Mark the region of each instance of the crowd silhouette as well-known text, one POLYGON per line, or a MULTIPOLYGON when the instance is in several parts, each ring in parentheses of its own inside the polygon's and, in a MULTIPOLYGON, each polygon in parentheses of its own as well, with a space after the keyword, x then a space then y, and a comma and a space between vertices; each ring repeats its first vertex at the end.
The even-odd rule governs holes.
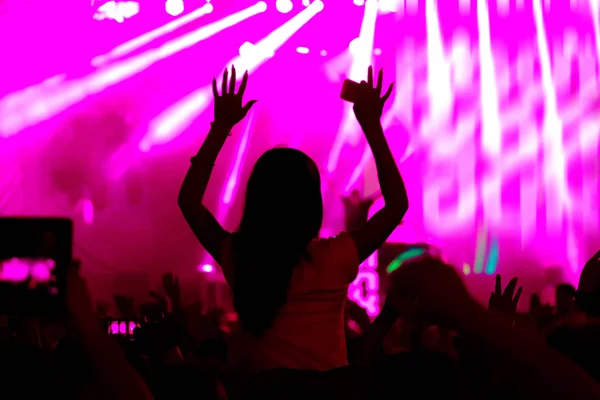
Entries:
POLYGON ((486 307, 471 296, 456 269, 440 259, 425 255, 410 261, 390 274, 390 287, 382 310, 372 322, 362 308, 347 299, 348 288, 358 274, 360 264, 383 245, 410 208, 406 189, 385 137, 380 121, 385 103, 392 93, 393 83, 384 92, 384 75, 369 68, 367 80, 358 85, 353 110, 375 159, 383 207, 368 219, 368 211, 376 197, 363 198, 356 192, 345 198, 347 230, 330 238, 319 237, 323 220, 322 182, 315 161, 299 150, 279 147, 267 151, 257 160, 247 183, 242 219, 236 232, 227 232, 202 202, 219 153, 235 125, 242 121, 256 102, 242 100, 249 78, 246 71, 238 88, 235 67, 225 71, 222 81, 213 80, 214 120, 206 138, 191 163, 180 190, 178 204, 195 237, 219 265, 232 292, 237 322, 226 320, 222 310, 203 310, 202 304, 183 304, 178 277, 166 273, 161 281, 165 296, 152 291, 150 301, 137 307, 128 295, 114 295, 119 314, 110 318, 102 307, 95 307, 77 262, 69 268, 65 297, 65 316, 13 317, 2 319, 2 398, 37 398, 43 396, 83 399, 346 399, 425 398, 547 398, 600 399, 600 251, 584 265, 577 290, 566 283, 556 286, 556 308, 533 299, 528 313, 516 312, 523 291, 515 277, 504 286, 499 274, 486 307))

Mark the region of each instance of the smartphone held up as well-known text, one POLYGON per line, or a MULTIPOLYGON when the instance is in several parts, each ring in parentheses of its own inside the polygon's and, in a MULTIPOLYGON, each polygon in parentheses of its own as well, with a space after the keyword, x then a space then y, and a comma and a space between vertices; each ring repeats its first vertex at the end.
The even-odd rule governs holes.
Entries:
POLYGON ((359 84, 351 80, 346 79, 343 84, 341 93, 340 98, 343 100, 353 103, 358 99, 359 88, 359 84))

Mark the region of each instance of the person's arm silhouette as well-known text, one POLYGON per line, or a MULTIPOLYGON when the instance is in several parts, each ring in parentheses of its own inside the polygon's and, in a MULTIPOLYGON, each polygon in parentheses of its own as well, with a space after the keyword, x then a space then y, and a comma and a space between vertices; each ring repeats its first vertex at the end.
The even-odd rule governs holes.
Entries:
POLYGON ((392 92, 393 83, 381 98, 384 71, 380 70, 377 85, 374 87, 373 76, 373 69, 369 66, 368 77, 368 82, 361 82, 358 91, 358 97, 354 104, 354 113, 365 135, 373 154, 376 165, 381 192, 385 202, 384 207, 368 220, 364 227, 351 233, 357 249, 360 261, 363 261, 382 245, 401 222, 403 217, 408 209, 408 199, 405 187, 397 166, 386 140, 380 121, 384 105, 392 92))
POLYGON ((223 245, 230 234, 220 224, 208 209, 203 205, 202 201, 217 157, 233 127, 245 117, 256 101, 252 100, 243 106, 242 101, 248 78, 248 72, 245 73, 237 93, 235 92, 236 82, 236 71, 232 66, 230 82, 228 78, 228 70, 224 72, 222 84, 222 94, 218 93, 216 77, 212 82, 214 98, 214 120, 210 131, 196 156, 192 157, 192 162, 180 190, 178 201, 179 206, 188 224, 201 244, 218 263, 220 264, 223 245))

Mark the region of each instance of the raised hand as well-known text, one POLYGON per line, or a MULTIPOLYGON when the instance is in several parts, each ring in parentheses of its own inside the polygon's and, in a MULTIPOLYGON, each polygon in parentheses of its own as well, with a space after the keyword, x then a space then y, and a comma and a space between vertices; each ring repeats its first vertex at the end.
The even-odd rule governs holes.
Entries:
POLYGON ((168 311, 168 307, 166 298, 160 294, 155 291, 149 291, 149 296, 155 300, 156 309, 160 310, 160 312, 164 314, 168 311))
POLYGON ((502 290, 501 275, 497 273, 496 278, 495 290, 492 293, 489 300, 489 308, 497 311, 513 320, 516 315, 518 302, 522 293, 522 286, 514 293, 517 286, 518 278, 513 278, 508 284, 503 292, 502 290))
POLYGON ((381 97, 383 81, 383 69, 379 71, 377 84, 374 87, 373 74, 373 68, 369 66, 368 75, 368 82, 362 81, 359 86, 358 91, 358 95, 353 107, 355 115, 359 123, 363 126, 371 124, 379 123, 382 115, 384 104, 390 96, 392 92, 394 84, 391 84, 385 94, 381 97))
POLYGON ((252 100, 242 106, 242 100, 245 90, 248 78, 248 73, 246 70, 239 88, 238 93, 235 93, 236 83, 236 71, 234 66, 231 67, 231 79, 228 78, 229 73, 227 69, 225 70, 222 82, 221 95, 219 95, 216 78, 213 78, 212 86, 215 103, 214 108, 214 123, 230 129, 242 120, 248 113, 251 108, 256 102, 256 100, 252 100))
POLYGON ((171 273, 167 273, 162 276, 162 282, 165 292, 170 299, 174 303, 179 303, 181 299, 181 291, 178 277, 176 277, 171 273))

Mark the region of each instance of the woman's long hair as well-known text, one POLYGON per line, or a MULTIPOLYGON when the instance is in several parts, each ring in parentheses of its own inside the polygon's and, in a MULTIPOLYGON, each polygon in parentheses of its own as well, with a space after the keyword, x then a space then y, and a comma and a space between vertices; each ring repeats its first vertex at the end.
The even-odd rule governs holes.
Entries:
POLYGON ((273 323, 280 307, 286 302, 289 283, 295 266, 304 258, 308 256, 307 247, 312 240, 317 237, 321 228, 323 216, 323 207, 319 172, 313 160, 301 151, 287 148, 274 148, 264 153, 256 163, 247 184, 244 210, 240 226, 233 239, 234 269, 233 293, 235 306, 243 330, 255 336, 261 336, 273 323))

